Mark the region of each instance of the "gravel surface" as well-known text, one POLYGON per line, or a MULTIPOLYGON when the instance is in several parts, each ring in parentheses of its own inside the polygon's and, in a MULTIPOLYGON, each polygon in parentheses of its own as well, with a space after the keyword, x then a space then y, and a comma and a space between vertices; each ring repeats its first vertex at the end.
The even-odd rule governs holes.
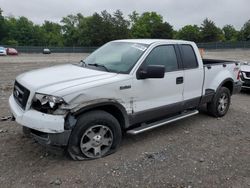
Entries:
MULTIPOLYGON (((137 136, 131 136, 125 135, 121 146, 117 152, 104 158, 96 160, 79 162, 73 161, 60 150, 48 150, 22 134, 21 126, 8 120, 0 122, 0 187, 96 187, 175 187, 179 188, 204 187, 210 188, 215 187, 225 187, 246 188, 250 186, 250 92, 243 92, 232 97, 232 104, 228 113, 225 117, 216 119, 207 115, 203 108, 200 114, 184 120, 179 121, 137 136)), ((28 70, 71 62, 77 62, 88 54, 53 54, 49 55, 35 54, 21 54, 17 57, 0 57, 0 118, 9 116, 10 113, 7 100, 12 90, 13 81, 17 75, 28 70)), ((209 58, 232 59, 250 61, 250 50, 233 50, 229 51, 207 51, 205 56, 209 58)))

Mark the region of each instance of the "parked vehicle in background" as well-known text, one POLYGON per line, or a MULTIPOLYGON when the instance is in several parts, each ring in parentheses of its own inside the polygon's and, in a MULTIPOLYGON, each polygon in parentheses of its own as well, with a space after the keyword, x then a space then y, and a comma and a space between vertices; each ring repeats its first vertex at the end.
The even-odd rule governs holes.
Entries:
POLYGON ((18 51, 14 48, 7 48, 6 53, 7 51, 7 55, 18 55, 18 51))
POLYGON ((250 63, 245 63, 241 65, 241 71, 240 76, 242 83, 242 89, 250 89, 250 63))
POLYGON ((4 47, 0 47, 0 56, 6 56, 7 55, 6 50, 4 47))
POLYGON ((44 49, 43 50, 43 54, 51 54, 51 53, 50 49, 46 48, 44 49))
POLYGON ((29 132, 41 144, 65 147, 70 155, 74 160, 93 159, 102 157, 112 153, 118 148, 124 132, 135 135, 172 122, 198 114, 198 110, 201 105, 207 104, 208 113, 215 117, 222 117, 227 113, 231 100, 231 95, 240 91, 241 85, 239 78, 240 64, 235 61, 202 59, 196 44, 190 41, 146 39, 136 40, 120 40, 107 43, 78 64, 62 65, 24 73, 16 78, 13 93, 9 99, 9 104, 15 120, 24 127, 25 132, 29 132))

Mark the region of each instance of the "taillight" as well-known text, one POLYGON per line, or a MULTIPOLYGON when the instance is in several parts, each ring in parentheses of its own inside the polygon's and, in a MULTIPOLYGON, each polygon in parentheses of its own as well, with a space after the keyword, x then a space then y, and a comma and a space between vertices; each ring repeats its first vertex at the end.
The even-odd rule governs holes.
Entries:
POLYGON ((240 80, 241 75, 241 71, 238 71, 237 80, 240 80))

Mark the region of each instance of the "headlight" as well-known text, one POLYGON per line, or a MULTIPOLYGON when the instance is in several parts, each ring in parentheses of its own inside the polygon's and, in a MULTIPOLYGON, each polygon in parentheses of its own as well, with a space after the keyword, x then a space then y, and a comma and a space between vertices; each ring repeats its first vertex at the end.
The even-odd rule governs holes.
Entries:
POLYGON ((49 113, 53 112, 57 109, 59 105, 65 104, 63 98, 55 96, 43 94, 38 93, 36 94, 35 94, 32 105, 32 107, 36 109, 37 110, 41 111, 45 113, 49 113))

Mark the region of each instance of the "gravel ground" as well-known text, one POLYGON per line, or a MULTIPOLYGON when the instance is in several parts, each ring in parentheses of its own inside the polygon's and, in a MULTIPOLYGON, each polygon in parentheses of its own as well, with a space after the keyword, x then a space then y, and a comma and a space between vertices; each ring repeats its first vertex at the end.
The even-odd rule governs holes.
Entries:
MULTIPOLYGON (((125 135, 120 149, 115 153, 102 159, 78 162, 72 161, 62 152, 50 151, 22 135, 21 127, 14 122, 8 121, 0 121, 0 187, 107 187, 203 187, 230 187, 241 188, 250 187, 250 92, 243 92, 232 97, 232 105, 227 115, 223 118, 214 118, 207 116, 203 108, 200 114, 187 119, 176 122, 137 136, 131 136, 125 135)), ((21 54, 17 57, 0 57, 0 117, 10 115, 7 101, 12 89, 13 81, 17 75, 28 70, 71 62, 77 62, 87 54, 53 54, 49 55, 35 54, 21 54)), ((232 50, 230 51, 208 51, 205 56, 209 58, 234 59, 250 61, 250 50, 232 50)))

